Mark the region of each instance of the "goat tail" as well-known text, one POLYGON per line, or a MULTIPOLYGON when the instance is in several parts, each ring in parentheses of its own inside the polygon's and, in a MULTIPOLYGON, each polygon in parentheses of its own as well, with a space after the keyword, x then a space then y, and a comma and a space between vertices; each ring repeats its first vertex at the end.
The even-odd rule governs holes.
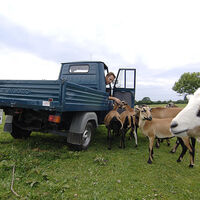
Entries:
POLYGON ((118 119, 121 124, 121 128, 119 129, 123 129, 123 124, 119 116, 118 119))

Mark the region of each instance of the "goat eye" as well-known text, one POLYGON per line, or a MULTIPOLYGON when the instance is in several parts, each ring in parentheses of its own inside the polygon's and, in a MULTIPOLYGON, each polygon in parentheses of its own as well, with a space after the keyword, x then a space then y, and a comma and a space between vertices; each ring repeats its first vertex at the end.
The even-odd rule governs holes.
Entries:
POLYGON ((197 115, 197 117, 200 117, 200 110, 198 110, 197 115))

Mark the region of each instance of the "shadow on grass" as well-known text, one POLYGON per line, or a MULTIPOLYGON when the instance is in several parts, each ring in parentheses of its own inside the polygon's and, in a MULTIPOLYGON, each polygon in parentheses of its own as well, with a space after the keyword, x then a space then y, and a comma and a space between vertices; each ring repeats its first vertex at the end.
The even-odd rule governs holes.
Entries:
MULTIPOLYGON (((125 139, 125 149, 120 149, 119 147, 121 136, 112 136, 112 147, 111 152, 112 150, 116 150, 118 149, 122 151, 125 150, 129 150, 134 149, 132 150, 138 149, 142 147, 143 148, 148 145, 148 139, 139 132, 138 137, 138 147, 135 147, 135 140, 133 137, 130 141, 129 136, 129 130, 126 134, 125 139)), ((91 144, 91 148, 93 148, 101 150, 107 150, 108 148, 107 131, 107 130, 105 126, 99 126, 96 130, 93 140, 93 141, 91 144)))
MULTIPOLYGON (((70 151, 72 150, 69 146, 67 142, 67 138, 65 137, 59 136, 54 134, 48 133, 33 132, 29 138, 25 139, 14 139, 13 140, 11 136, 6 137, 6 141, 1 141, 0 144, 5 145, 14 145, 15 148, 19 151, 27 151, 31 150, 37 152, 43 153, 48 152, 54 152, 70 151)), ((99 126, 96 130, 93 138, 89 147, 89 150, 102 151, 104 151, 108 149, 107 133, 107 129, 103 126, 99 126)), ((134 138, 131 140, 128 139, 129 135, 127 132, 125 142, 126 146, 125 150, 138 149, 143 148, 148 145, 148 140, 143 136, 139 133, 138 136, 138 145, 137 149, 135 146, 135 142, 134 138)), ((124 151, 124 149, 120 149, 119 147, 120 141, 120 136, 113 136, 112 143, 112 150, 110 151, 115 150, 124 151)))

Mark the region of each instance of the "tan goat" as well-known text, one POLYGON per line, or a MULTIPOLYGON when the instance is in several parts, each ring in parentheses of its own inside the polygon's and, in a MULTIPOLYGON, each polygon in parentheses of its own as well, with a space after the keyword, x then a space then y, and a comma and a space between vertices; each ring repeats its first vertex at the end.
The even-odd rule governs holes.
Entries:
POLYGON ((127 103, 123 101, 122 104, 124 105, 121 107, 125 109, 125 111, 124 111, 120 114, 120 118, 123 124, 123 131, 126 132, 123 134, 127 134, 126 133, 130 128, 131 129, 130 134, 130 139, 134 134, 135 141, 135 145, 137 148, 137 134, 135 130, 135 113, 134 109, 130 107, 127 103))
MULTIPOLYGON (((153 144, 156 137, 161 138, 169 138, 173 137, 172 133, 170 131, 170 125, 173 118, 168 118, 162 119, 152 118, 151 112, 149 107, 145 106, 147 107, 137 108, 140 112, 139 122, 139 126, 142 131, 143 134, 149 138, 149 156, 148 163, 151 164, 153 160, 153 144)), ((191 157, 190 162, 190 166, 191 168, 194 164, 194 158, 192 146, 190 144, 189 137, 184 137, 186 138, 179 139, 181 140, 182 150, 181 154, 178 159, 177 162, 180 162, 182 159, 187 150, 187 148, 189 149, 191 157), (184 143, 182 141, 183 139, 184 143)))
POLYGON ((125 138, 123 137, 125 137, 122 131, 123 125, 123 124, 120 118, 120 115, 117 110, 122 106, 118 104, 114 104, 113 110, 112 110, 106 115, 104 119, 104 123, 108 131, 108 137, 107 135, 108 143, 108 149, 111 150, 111 132, 112 130, 113 134, 121 134, 121 136, 120 147, 123 148, 125 147, 124 142, 125 138))
POLYGON ((157 118, 161 119, 166 118, 174 118, 182 109, 183 108, 175 107, 173 108, 169 107, 171 108, 160 107, 156 107, 151 109, 151 113, 153 118, 157 118))
MULTIPOLYGON (((173 118, 183 109, 181 108, 173 108, 157 107, 153 107, 155 108, 151 108, 151 112, 152 118, 164 119, 165 118, 173 118)), ((136 106, 135 113, 136 113, 135 116, 135 120, 136 132, 137 134, 137 129, 139 125, 138 126, 139 120, 139 113, 141 113, 137 111, 137 108, 141 108, 146 106, 148 105, 143 105, 141 106, 136 106)), ((176 144, 172 149, 171 151, 173 154, 176 150, 179 144, 179 142, 177 139, 176 144)), ((157 139, 156 143, 156 147, 159 147, 160 145, 159 139, 157 139)), ((167 141, 168 145, 170 144, 168 138, 167 141)))
MULTIPOLYGON (((151 113, 153 118, 157 118, 161 119, 168 118, 174 118, 182 109, 183 108, 175 107, 166 107, 168 108, 162 107, 155 107, 151 109, 151 113)), ((176 143, 173 148, 172 148, 170 152, 173 153, 175 153, 179 145, 180 144, 178 139, 177 138, 176 143)), ((158 138, 156 141, 156 147, 158 148, 160 145, 160 141, 158 138)), ((170 144, 170 142, 168 138, 167 141, 168 147, 170 144)))

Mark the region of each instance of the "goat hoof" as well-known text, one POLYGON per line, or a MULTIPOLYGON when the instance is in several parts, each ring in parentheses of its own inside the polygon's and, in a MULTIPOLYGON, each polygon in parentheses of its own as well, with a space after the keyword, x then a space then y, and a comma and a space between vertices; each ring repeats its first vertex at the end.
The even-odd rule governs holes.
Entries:
POLYGON ((175 153, 175 151, 173 150, 171 150, 170 153, 175 153))
POLYGON ((177 162, 181 162, 181 159, 178 159, 177 162))
POLYGON ((189 168, 193 168, 195 166, 191 164, 190 163, 189 168))
POLYGON ((152 161, 149 159, 147 163, 150 164, 152 164, 152 161))
POLYGON ((108 146, 108 150, 111 150, 110 146, 109 148, 108 146))
POLYGON ((136 149, 138 146, 139 145, 135 145, 136 149))

